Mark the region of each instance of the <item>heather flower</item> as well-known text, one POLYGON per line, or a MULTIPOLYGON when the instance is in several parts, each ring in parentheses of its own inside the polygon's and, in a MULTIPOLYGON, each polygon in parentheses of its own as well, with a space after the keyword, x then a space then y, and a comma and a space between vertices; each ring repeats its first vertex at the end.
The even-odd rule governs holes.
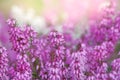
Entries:
POLYGON ((87 62, 86 57, 86 51, 82 51, 80 52, 76 52, 72 53, 71 58, 72 58, 72 62, 70 64, 70 68, 72 72, 72 80, 80 80, 78 79, 83 80, 85 79, 84 71, 85 72, 87 66, 86 63, 87 62))
POLYGON ((5 48, 4 47, 0 47, 0 79, 2 79, 6 76, 7 78, 8 66, 8 56, 7 58, 8 54, 5 48))
POLYGON ((63 34, 60 33, 56 31, 51 31, 48 36, 48 40, 50 43, 49 44, 51 48, 51 50, 50 55, 54 54, 52 55, 54 55, 55 52, 56 60, 58 59, 59 62, 59 59, 64 59, 65 51, 65 42, 63 34), (52 51, 52 54, 51 53, 52 51), (58 57, 58 58, 57 59, 57 57, 58 57))
POLYGON ((32 80, 32 71, 30 65, 29 61, 28 63, 28 59, 27 55, 22 55, 24 56, 20 55, 17 55, 17 60, 15 64, 10 68, 10 70, 9 74, 11 79, 14 80, 32 80))
POLYGON ((89 32, 82 37, 82 42, 86 43, 86 45, 90 46, 94 46, 102 44, 104 41, 110 41, 114 43, 118 41, 119 37, 118 33, 120 32, 116 32, 116 29, 111 25, 114 23, 111 22, 106 25, 101 25, 101 23, 97 23, 91 26, 89 32))
MULTIPOLYGON (((31 55, 32 59, 33 57, 33 62, 36 60, 34 58, 41 57, 39 56, 40 54, 40 48, 41 44, 40 43, 40 39, 36 38, 35 38, 31 41, 31 45, 29 51, 31 55)), ((44 42, 43 43, 44 45, 44 42)))
POLYGON ((55 44, 56 47, 57 45, 62 45, 64 43, 64 36, 60 33, 56 31, 52 31, 49 33, 48 38, 49 38, 49 40, 50 40, 51 44, 53 44, 54 47, 54 44, 55 44), (53 43, 55 43, 53 44, 53 43))
POLYGON ((120 58, 113 60, 111 64, 111 71, 109 75, 112 80, 119 80, 120 78, 120 58))
POLYGON ((12 26, 15 25, 15 22, 11 20, 7 20, 10 21, 8 23, 10 27, 9 33, 10 35, 10 40, 12 44, 12 47, 15 51, 25 53, 26 50, 30 48, 31 43, 31 39, 32 41, 33 39, 36 35, 36 34, 30 27, 26 26, 25 25, 25 29, 22 29, 18 27, 12 26))
POLYGON ((61 59, 60 61, 48 62, 44 65, 41 69, 40 75, 42 80, 67 80, 68 77, 65 75, 67 75, 66 71, 67 73, 67 68, 65 68, 65 65, 63 61, 61 59))
POLYGON ((16 26, 16 22, 15 19, 8 19, 7 22, 10 27, 15 27, 16 26))
POLYGON ((96 72, 90 73, 86 73, 90 75, 89 76, 88 75, 87 80, 94 80, 95 79, 100 80, 98 79, 106 80, 110 79, 107 72, 108 68, 108 67, 107 63, 103 63, 102 65, 96 68, 96 72))
POLYGON ((48 75, 47 68, 44 66, 42 69, 41 67, 40 76, 42 80, 47 80, 48 79, 48 75))
MULTIPOLYGON (((33 43, 34 47, 35 49, 36 47, 37 51, 36 50, 34 56, 36 54, 37 55, 43 58, 42 59, 43 62, 46 61, 44 62, 49 61, 57 61, 55 60, 59 61, 59 59, 63 59, 61 58, 65 56, 63 56, 64 54, 65 49, 64 44, 64 40, 63 35, 59 34, 57 31, 53 31, 48 34, 49 35, 42 36, 38 39, 34 39, 33 41, 34 45, 33 43)), ((33 48, 33 50, 32 53, 34 50, 33 48)))
POLYGON ((119 21, 119 16, 114 17, 116 16, 112 14, 114 14, 114 7, 113 9, 114 5, 114 1, 113 4, 111 1, 110 5, 106 6, 108 7, 104 9, 103 12, 104 13, 101 17, 100 15, 101 19, 100 20, 96 20, 94 24, 90 25, 90 29, 87 34, 83 35, 82 40, 85 44, 86 42, 86 45, 90 46, 94 46, 102 44, 104 41, 110 41, 115 44, 117 43, 120 38, 120 34, 119 21))
MULTIPOLYGON (((106 15, 102 17, 102 19, 91 28, 90 31, 81 38, 76 39, 70 36, 72 35, 66 35, 53 30, 47 34, 39 36, 29 25, 25 25, 24 28, 19 27, 18 28, 14 19, 10 19, 7 21, 9 26, 10 41, 12 44, 12 50, 10 51, 14 51, 17 53, 25 53, 23 54, 17 54, 16 61, 13 63, 7 64, 9 63, 7 57, 7 52, 4 48, 0 47, 0 75, 0 79, 7 80, 5 79, 16 80, 119 80, 120 78, 120 64, 119 66, 120 60, 120 54, 118 40, 119 42, 120 37, 119 16, 116 16, 115 19, 106 16, 106 15), (9 73, 8 71, 9 68, 9 73)), ((112 10, 109 13, 111 14, 112 10)))
POLYGON ((12 30, 11 29, 10 38, 11 43, 12 41, 13 48, 15 51, 20 52, 24 51, 26 49, 30 46, 29 42, 29 38, 26 36, 24 32, 17 27, 15 28, 12 30))
POLYGON ((40 56, 41 56, 40 58, 42 62, 41 61, 42 66, 41 66, 42 68, 40 72, 40 77, 41 75, 42 79, 47 79, 48 77, 48 80, 61 80, 63 75, 62 73, 64 72, 60 70, 63 70, 64 64, 63 59, 64 61, 65 54, 64 39, 63 35, 58 33, 57 31, 51 31, 48 35, 48 36, 41 37, 39 45, 39 49, 41 53, 40 56))
POLYGON ((64 78, 62 77, 66 75, 63 74, 62 68, 64 64, 61 59, 58 63, 58 61, 50 62, 46 62, 46 64, 45 65, 41 67, 41 70, 40 75, 42 80, 60 80, 64 78))
POLYGON ((60 74, 61 70, 60 71, 61 67, 60 69, 61 65, 60 62, 54 62, 46 64, 48 68, 48 80, 61 80, 61 78, 60 74))
POLYGON ((112 53, 114 49, 113 44, 110 42, 104 42, 102 45, 96 46, 92 49, 89 49, 89 51, 87 55, 88 57, 88 64, 90 64, 91 68, 95 69, 93 68, 95 68, 96 71, 96 67, 100 66, 98 65, 101 64, 102 64, 104 60, 105 61, 108 57, 109 58, 112 53), (108 48, 109 48, 109 49, 108 50, 108 48))

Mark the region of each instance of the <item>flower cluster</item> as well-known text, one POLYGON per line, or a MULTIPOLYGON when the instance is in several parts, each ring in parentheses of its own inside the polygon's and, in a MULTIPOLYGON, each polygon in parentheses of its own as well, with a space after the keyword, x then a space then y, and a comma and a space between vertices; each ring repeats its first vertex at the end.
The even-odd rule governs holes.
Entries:
POLYGON ((10 37, 10 41, 12 42, 13 48, 15 51, 19 52, 23 52, 24 54, 24 51, 28 49, 30 46, 32 37, 35 37, 35 32, 31 29, 32 28, 27 25, 26 24, 25 29, 23 29, 16 27, 16 23, 14 19, 11 19, 10 21, 10 19, 7 21, 10 27, 9 31, 10 37))
POLYGON ((13 66, 11 66, 9 70, 10 72, 9 71, 10 79, 13 80, 31 80, 32 78, 32 72, 29 61, 28 62, 28 58, 27 55, 22 55, 24 56, 18 55, 17 54, 17 58, 16 63, 13 64, 13 66))
POLYGON ((0 48, 0 79, 3 79, 1 80, 6 79, 7 79, 8 65, 8 57, 7 56, 8 54, 5 48, 1 47, 0 48))
POLYGON ((43 43, 42 41, 43 39, 41 39, 40 38, 40 43, 43 44, 44 45, 40 47, 42 48, 40 48, 42 52, 40 52, 41 60, 42 61, 41 64, 42 64, 41 68, 42 68, 40 72, 40 76, 41 76, 43 80, 48 78, 48 80, 61 80, 63 75, 61 69, 62 71, 63 66, 64 68, 64 62, 63 62, 65 55, 64 57, 65 51, 65 46, 64 39, 63 35, 59 33, 56 31, 52 31, 45 37, 44 37, 44 40, 47 40, 44 44, 43 43), (45 72, 43 71, 47 72, 46 76, 48 77, 44 78, 42 77, 45 75, 41 74, 45 72))
POLYGON ((11 51, 12 53, 13 51, 16 56, 13 62, 10 62, 8 55, 10 50, 6 50, 5 48, 1 47, 0 48, 0 80, 120 80, 120 42, 119 44, 120 38, 120 16, 118 13, 115 18, 105 15, 93 25, 91 26, 89 31, 87 33, 76 39, 70 35, 73 35, 69 33, 62 33, 55 31, 57 30, 52 30, 47 34, 42 35, 34 31, 29 25, 25 25, 24 28, 20 27, 18 27, 16 22, 14 19, 10 19, 7 21, 9 28, 9 32, 11 47, 11 51))

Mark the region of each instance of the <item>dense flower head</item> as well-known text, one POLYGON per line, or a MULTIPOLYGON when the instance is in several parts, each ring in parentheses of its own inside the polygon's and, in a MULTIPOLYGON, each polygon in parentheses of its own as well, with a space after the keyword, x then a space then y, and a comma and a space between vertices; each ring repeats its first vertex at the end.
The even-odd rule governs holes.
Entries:
POLYGON ((107 72, 108 66, 106 63, 103 63, 102 65, 96 68, 96 72, 88 73, 86 74, 90 74, 89 75, 86 80, 97 80, 95 79, 100 80, 111 80, 109 77, 107 72))
POLYGON ((113 60, 112 64, 111 62, 111 71, 109 75, 111 78, 111 79, 115 80, 119 80, 120 78, 120 63, 119 65, 120 61, 120 58, 118 59, 113 60))
POLYGON ((10 73, 10 78, 13 80, 32 80, 32 72, 29 61, 28 62, 28 57, 25 55, 21 56, 23 55, 17 55, 17 60, 15 64, 10 68, 10 72, 9 75, 10 73))
POLYGON ((51 44, 56 43, 56 45, 60 45, 64 43, 64 36, 60 33, 58 33, 58 32, 54 30, 50 32, 48 36, 48 37, 51 41, 51 44))
POLYGON ((15 27, 16 25, 16 20, 12 18, 13 19, 8 19, 7 22, 10 27, 15 27))
POLYGON ((8 54, 5 48, 4 47, 0 47, 0 79, 1 79, 6 76, 7 76, 8 68, 8 57, 7 56, 8 54))
POLYGON ((90 24, 90 28, 88 32, 86 33, 88 34, 84 34, 81 39, 83 40, 81 41, 87 44, 85 45, 92 46, 99 45, 103 43, 105 41, 110 41, 115 44, 119 41, 120 37, 120 33, 119 18, 120 18, 119 14, 115 14, 114 11, 115 10, 111 7, 114 6, 114 2, 111 2, 111 6, 110 4, 107 8, 106 7, 104 12, 103 10, 104 15, 100 16, 101 17, 100 20, 96 20, 91 26, 90 24), (115 16, 116 15, 118 16, 115 16))
POLYGON ((76 80, 81 79, 79 80, 84 80, 85 78, 84 72, 85 72, 87 66, 86 63, 87 63, 86 58, 86 52, 84 51, 80 52, 78 52, 72 53, 71 58, 72 58, 72 62, 70 63, 70 67, 72 75, 72 80, 76 80))
MULTIPOLYGON (((82 37, 84 38, 82 38, 84 43, 86 43, 86 45, 91 46, 93 46, 101 44, 105 41, 110 41, 115 44, 116 44, 116 41, 117 43, 120 38, 120 29, 117 25, 117 28, 116 26, 118 23, 111 22, 105 25, 97 25, 102 23, 97 23, 97 24, 92 26, 89 32, 82 37)), ((109 22, 108 20, 107 22, 109 22)))
POLYGON ((60 70, 62 70, 64 66, 64 61, 63 63, 65 51, 64 40, 64 36, 56 31, 51 31, 48 35, 42 36, 39 41, 39 46, 40 56, 41 56, 40 58, 42 62, 40 63, 42 64, 41 68, 42 68, 40 72, 40 77, 41 75, 42 79, 53 80, 61 80, 63 75, 62 74, 63 71, 60 70))
POLYGON ((89 58, 90 60, 88 61, 94 60, 91 62, 96 61, 102 61, 103 59, 103 61, 109 57, 110 57, 110 56, 114 51, 114 47, 112 43, 110 42, 104 42, 104 43, 98 46, 93 47, 95 48, 90 49, 89 53, 86 55, 91 56, 89 58))
POLYGON ((8 24, 11 24, 9 32, 10 36, 10 40, 13 46, 12 45, 13 50, 19 53, 25 53, 23 54, 17 54, 17 56, 16 60, 9 69, 10 72, 8 73, 11 80, 30 80, 34 79, 49 80, 96 80, 94 79, 101 80, 99 79, 106 80, 119 80, 119 58, 118 54, 119 50, 118 46, 118 51, 114 51, 116 50, 116 43, 117 45, 120 38, 120 34, 119 32, 120 30, 118 24, 119 19, 115 19, 116 21, 115 23, 114 20, 110 19, 106 19, 105 23, 104 20, 99 23, 91 28, 89 33, 85 34, 81 39, 76 39, 70 36, 71 34, 68 35, 60 33, 54 30, 51 31, 47 34, 38 36, 38 34, 28 26, 29 25, 23 27, 25 28, 16 27, 12 21, 8 24), (71 37, 70 41, 67 39, 71 37), (113 25, 109 25, 110 22, 113 25))
POLYGON ((35 51, 36 55, 38 55, 42 57, 42 60, 49 61, 55 61, 61 59, 62 59, 62 58, 65 53, 64 39, 63 35, 59 33, 56 31, 52 31, 47 35, 41 36, 40 38, 36 39, 33 40, 34 45, 33 43, 34 47, 34 48, 38 49, 35 51))
POLYGON ((23 28, 25 29, 23 29, 12 25, 15 25, 15 20, 14 22, 12 18, 11 20, 7 20, 10 21, 8 23, 10 27, 9 32, 10 36, 10 40, 12 44, 13 47, 12 48, 16 51, 20 53, 20 52, 24 53, 24 51, 28 49, 30 46, 31 40, 33 40, 33 37, 37 36, 36 35, 36 33, 31 29, 32 28, 27 25, 23 28))
POLYGON ((61 80, 61 78, 60 74, 61 70, 60 71, 61 67, 60 69, 61 65, 60 62, 55 62, 51 63, 48 63, 46 64, 48 68, 47 72, 48 70, 48 80, 61 80))

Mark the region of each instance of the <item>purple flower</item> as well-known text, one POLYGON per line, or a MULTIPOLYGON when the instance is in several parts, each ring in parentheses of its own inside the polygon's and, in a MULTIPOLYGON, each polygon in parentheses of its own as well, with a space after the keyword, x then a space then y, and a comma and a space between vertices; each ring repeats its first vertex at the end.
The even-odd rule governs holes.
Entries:
POLYGON ((71 58, 72 58, 72 62, 70 64, 70 68, 72 72, 71 71, 72 75, 72 80, 76 80, 81 79, 79 80, 84 80, 86 76, 85 77, 84 73, 86 70, 87 65, 85 64, 87 63, 86 54, 88 52, 84 51, 80 51, 82 52, 76 52, 72 53, 71 58))
POLYGON ((119 80, 120 78, 120 58, 113 60, 111 64, 112 68, 110 74, 109 75, 112 80, 119 80))
POLYGON ((41 68, 42 68, 40 72, 40 77, 41 75, 42 79, 55 80, 61 80, 63 77, 63 71, 62 71, 64 66, 64 62, 63 62, 65 55, 64 39, 64 38, 62 34, 61 34, 56 31, 51 31, 48 35, 40 38, 39 45, 40 57, 41 55, 40 60, 42 65, 41 68))
POLYGON ((77 39, 73 38, 71 33, 66 34, 60 33, 54 30, 50 31, 48 34, 42 35, 37 34, 29 25, 26 25, 22 27, 18 27, 15 20, 14 19, 10 19, 7 21, 9 28, 10 41, 12 44, 12 50, 6 50, 5 48, 1 47, 0 48, 0 80, 52 80, 120 80, 120 64, 119 66, 120 60, 120 51, 118 41, 119 43, 120 37, 120 17, 119 15, 114 18, 109 17, 112 15, 112 9, 108 10, 110 9, 106 10, 110 15, 106 16, 106 14, 91 27, 88 33, 85 34, 81 37, 77 39), (13 52, 18 53, 15 61, 13 62, 10 61, 7 55, 13 52))
POLYGON ((64 36, 60 33, 56 31, 55 32, 54 30, 50 32, 48 36, 49 40, 50 40, 51 44, 62 45, 64 42, 64 36))
POLYGON ((5 48, 4 47, 0 47, 0 77, 1 79, 5 77, 6 76, 7 78, 8 66, 8 54, 5 48))
POLYGON ((32 80, 32 72, 30 64, 28 60, 28 59, 27 55, 23 55, 23 56, 18 54, 17 56, 17 60, 15 64, 11 67, 9 71, 10 71, 9 74, 11 79, 14 80, 32 80))
POLYGON ((16 51, 18 52, 25 53, 25 51, 26 51, 30 48, 31 42, 33 39, 34 36, 35 38, 36 34, 29 26, 25 26, 25 28, 23 29, 19 27, 14 26, 15 24, 15 20, 11 19, 12 20, 8 20, 8 23, 10 27, 9 33, 10 35, 10 40, 12 44, 12 48, 16 51))
MULTIPOLYGON (((110 41, 115 44, 119 41, 120 37, 120 25, 119 27, 120 23, 119 21, 120 19, 119 20, 120 17, 118 13, 117 16, 116 16, 110 13, 112 13, 112 12, 115 13, 112 11, 111 10, 113 9, 110 9, 110 11, 109 13, 109 11, 109 10, 109 9, 105 9, 108 10, 107 12, 106 10, 105 12, 107 14, 102 15, 101 19, 100 20, 96 20, 94 24, 90 25, 90 30, 86 33, 88 34, 84 34, 81 39, 82 39, 82 42, 86 43, 87 46, 94 46, 102 44, 104 41, 110 41), (115 18, 112 17, 114 16, 115 18)), ((110 6, 107 7, 109 8, 111 8, 112 7, 110 6)))

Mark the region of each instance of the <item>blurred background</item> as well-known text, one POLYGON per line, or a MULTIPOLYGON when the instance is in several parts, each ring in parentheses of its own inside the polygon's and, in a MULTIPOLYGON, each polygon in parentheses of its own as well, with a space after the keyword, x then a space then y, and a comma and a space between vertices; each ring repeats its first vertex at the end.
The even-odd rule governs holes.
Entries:
MULTIPOLYGON (((18 21, 18 25, 28 24, 32 25, 32 26, 36 31, 41 33, 45 33, 49 31, 52 26, 53 29, 53 27, 59 31, 61 31, 64 29, 62 28, 69 29, 75 29, 76 33, 82 33, 87 27, 88 29, 88 24, 91 19, 97 19, 99 15, 100 11, 104 6, 109 5, 109 4, 111 0, 0 0, 0 15, 6 19, 10 18, 10 17, 14 18, 18 21)), ((120 0, 113 0, 111 1, 115 2, 118 6, 114 7, 118 10, 120 9, 120 0)))

